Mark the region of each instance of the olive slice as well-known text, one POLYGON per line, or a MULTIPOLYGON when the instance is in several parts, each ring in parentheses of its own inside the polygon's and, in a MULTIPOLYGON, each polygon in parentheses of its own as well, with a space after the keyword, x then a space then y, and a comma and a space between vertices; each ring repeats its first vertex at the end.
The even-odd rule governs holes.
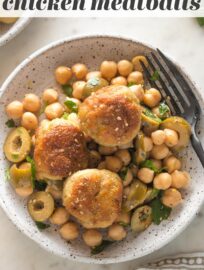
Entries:
POLYGON ((132 183, 130 187, 130 191, 127 198, 123 203, 122 207, 123 211, 128 212, 135 208, 143 203, 146 197, 147 190, 147 186, 143 183, 138 180, 132 183))
POLYGON ((133 231, 138 233, 145 230, 148 226, 149 227, 152 222, 152 208, 146 205, 141 207, 140 207, 135 210, 132 216, 131 221, 131 228, 133 231))
POLYGON ((12 165, 10 169, 9 170, 10 177, 12 186, 16 189, 17 188, 27 188, 32 187, 32 181, 31 164, 29 163, 24 163, 18 168, 16 164, 12 165))
POLYGON ((52 214, 54 210, 54 200, 52 196, 48 193, 43 191, 41 191, 32 194, 28 202, 28 210, 33 220, 40 222, 46 221, 52 214))
POLYGON ((7 159, 12 162, 17 163, 23 161, 26 157, 30 151, 31 147, 31 138, 28 132, 25 128, 21 127, 18 127, 10 132, 5 141, 4 146, 4 152, 6 156, 7 159))
POLYGON ((82 98, 84 99, 91 95, 94 91, 95 92, 100 89, 106 86, 108 86, 108 82, 105 79, 101 78, 92 78, 88 80, 83 89, 82 94, 82 98))

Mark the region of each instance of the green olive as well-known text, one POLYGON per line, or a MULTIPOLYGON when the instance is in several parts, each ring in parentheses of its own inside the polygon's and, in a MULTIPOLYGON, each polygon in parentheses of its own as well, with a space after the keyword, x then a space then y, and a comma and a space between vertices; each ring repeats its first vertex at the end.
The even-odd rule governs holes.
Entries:
POLYGON ((167 118, 163 121, 160 127, 163 129, 171 129, 177 132, 179 136, 179 140, 176 146, 172 147, 173 150, 178 151, 179 151, 187 146, 189 143, 191 133, 191 129, 190 125, 186 120, 181 117, 175 116, 167 118))
POLYGON ((146 197, 147 190, 147 186, 143 183, 138 180, 137 180, 133 182, 130 187, 130 191, 128 195, 126 200, 123 203, 122 208, 125 212, 129 212, 130 211, 136 207, 142 204, 144 201, 146 197))
POLYGON ((144 144, 144 134, 141 132, 139 132, 137 137, 136 140, 136 145, 135 160, 136 164, 138 165, 146 159, 146 154, 144 144))
POLYGON ((23 161, 26 157, 30 151, 31 147, 31 138, 28 132, 25 128, 21 127, 18 127, 10 132, 6 139, 5 143, 4 144, 4 152, 6 156, 7 159, 12 162, 17 163, 23 161))
POLYGON ((155 115, 151 110, 145 108, 142 114, 142 121, 143 129, 146 135, 150 135, 153 131, 157 130, 162 120, 155 115))
POLYGON ((100 89, 106 86, 108 86, 108 82, 105 79, 101 78, 92 78, 88 80, 83 89, 82 94, 82 98, 84 99, 91 95, 94 91, 95 92, 100 89))
POLYGON ((131 228, 133 231, 138 233, 145 230, 148 226, 149 227, 152 222, 152 208, 146 205, 144 206, 142 206, 136 209, 133 214, 131 220, 131 228))
POLYGON ((46 221, 52 214, 54 210, 54 200, 52 196, 48 193, 43 191, 41 191, 32 194, 28 202, 28 210, 33 220, 40 222, 46 221))
POLYGON ((12 165, 10 169, 9 170, 10 177, 12 186, 15 188, 27 188, 32 186, 32 180, 31 165, 30 163, 23 163, 19 168, 15 165, 17 164, 12 165), (26 164, 26 166, 24 165, 26 164))

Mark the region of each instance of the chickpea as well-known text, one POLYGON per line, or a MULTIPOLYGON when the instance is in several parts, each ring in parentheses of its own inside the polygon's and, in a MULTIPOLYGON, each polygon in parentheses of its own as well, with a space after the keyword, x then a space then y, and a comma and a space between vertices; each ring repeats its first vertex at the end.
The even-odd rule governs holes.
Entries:
POLYGON ((38 112, 40 109, 41 105, 39 97, 37 95, 30 93, 31 94, 26 94, 23 100, 23 106, 26 111, 33 112, 38 112))
POLYGON ((58 94, 56 90, 49 88, 51 89, 48 89, 44 90, 43 94, 43 98, 44 102, 45 102, 49 104, 56 102, 58 99, 58 94))
POLYGON ((178 134, 176 131, 169 129, 164 129, 164 132, 166 136, 165 140, 165 144, 169 147, 173 147, 173 146, 177 145, 179 139, 178 134))
POLYGON ((117 67, 118 67, 118 71, 121 76, 123 76, 127 77, 133 70, 133 65, 130 61, 126 60, 121 60, 120 62, 119 60, 117 67))
POLYGON ((54 103, 53 103, 47 106, 45 110, 45 114, 48 119, 51 120, 56 118, 60 118, 64 112, 64 108, 63 107, 60 103, 56 102, 54 103))
POLYGON ((152 132, 151 136, 152 140, 155 145, 160 145, 164 144, 166 136, 164 131, 162 130, 157 130, 153 132, 152 132))
POLYGON ((152 182, 154 177, 154 171, 148 168, 141 168, 140 170, 139 168, 137 175, 139 179, 143 182, 147 184, 152 182))
POLYGON ((59 186, 52 184, 51 185, 47 185, 46 189, 45 191, 51 194, 54 199, 57 200, 61 200, 62 198, 62 192, 63 194, 62 190, 62 186, 61 189, 59 186))
POLYGON ((33 188, 31 187, 18 187, 20 188, 16 188, 15 191, 19 196, 24 198, 30 196, 33 192, 33 188))
POLYGON ((129 75, 127 81, 128 79, 128 83, 143 84, 144 84, 144 80, 143 75, 142 73, 138 71, 133 71, 135 72, 131 72, 129 75))
POLYGON ((89 164, 88 162, 89 168, 96 168, 99 164, 101 160, 101 156, 100 153, 94 150, 91 150, 89 153, 89 164))
POLYGON ((79 63, 77 64, 76 64, 72 67, 72 71, 77 79, 80 80, 85 79, 86 76, 88 72, 88 70, 86 66, 86 65, 79 63))
POLYGON ((151 108, 155 107, 161 100, 161 96, 160 92, 156 89, 152 88, 150 89, 145 92, 143 100, 144 104, 151 108))
POLYGON ((105 160, 106 162, 106 168, 111 171, 115 172, 119 172, 121 170, 122 166, 123 165, 121 160, 117 157, 113 156, 107 156, 105 160))
POLYGON ((169 153, 169 148, 164 144, 160 145, 154 145, 153 147, 150 155, 155 159, 156 159, 160 160, 165 158, 169 153))
POLYGON ((113 61, 103 61, 101 65, 100 70, 102 77, 110 81, 110 80, 116 76, 117 72, 117 64, 113 61))
POLYGON ((163 168, 162 167, 162 161, 161 160, 151 159, 151 160, 156 168, 159 169, 163 168))
POLYGON ((127 86, 127 81, 125 77, 119 76, 117 77, 116 77, 111 80, 111 84, 114 85, 122 85, 127 86))
POLYGON ((177 190, 173 188, 171 188, 164 191, 164 192, 161 200, 164 205, 168 207, 173 208, 175 207, 182 202, 182 198, 181 193, 177 190))
POLYGON ((112 239, 112 240, 119 241, 125 238, 127 234, 127 233, 124 228, 124 227, 118 224, 115 224, 111 225, 108 229, 108 237, 112 239))
POLYGON ((153 108, 152 109, 153 114, 154 114, 158 117, 160 118, 161 117, 159 109, 159 106, 157 106, 153 108))
POLYGON ((67 84, 70 79, 71 79, 72 75, 72 70, 69 68, 65 66, 59 66, 55 71, 55 76, 56 80, 59 84, 63 85, 67 84))
POLYGON ((167 158, 164 161, 164 165, 167 169, 168 173, 171 173, 175 171, 175 170, 179 170, 181 167, 181 161, 174 156, 171 156, 167 158))
POLYGON ((60 229, 59 232, 62 238, 64 238, 66 240, 73 240, 77 238, 78 238, 79 234, 79 232, 77 224, 73 222, 69 222, 65 223, 60 229))
POLYGON ((38 120, 37 118, 33 113, 29 112, 25 112, 22 117, 21 121, 21 125, 28 130, 35 130, 38 126, 38 120))
POLYGON ((140 62, 141 61, 143 62, 146 67, 148 67, 148 62, 145 56, 137 56, 133 58, 132 61, 133 65, 135 70, 142 72, 143 72, 143 68, 140 62))
POLYGON ((86 77, 86 81, 87 81, 93 78, 101 78, 102 76, 101 72, 99 71, 94 71, 87 73, 86 77))
POLYGON ((141 84, 137 84, 139 85, 133 85, 128 88, 135 94, 139 101, 140 102, 142 102, 144 98, 144 90, 141 84))
POLYGON ((99 148, 98 149, 100 154, 103 155, 110 155, 117 151, 117 147, 113 147, 103 146, 99 146, 99 148))
POLYGON ((133 179, 133 175, 130 169, 128 169, 126 174, 123 180, 123 186, 125 187, 129 185, 132 181, 133 179))
POLYGON ((170 185, 174 188, 180 189, 181 188, 186 188, 188 186, 190 179, 190 174, 185 171, 180 171, 176 170, 171 174, 172 178, 172 185, 170 185))
POLYGON ((94 229, 89 229, 84 232, 82 236, 84 241, 85 242, 87 246, 94 247, 100 245, 102 242, 102 235, 98 230, 94 229))
POLYGON ((32 145, 35 146, 36 140, 36 136, 34 134, 31 138, 32 145))
POLYGON ((52 215, 49 220, 52 224, 58 225, 62 225, 67 222, 69 218, 69 214, 68 213, 64 207, 60 207, 56 209, 52 215))
POLYGON ((144 151, 146 152, 150 152, 151 151, 153 147, 153 143, 151 138, 146 136, 144 138, 144 151))
POLYGON ((117 219, 116 218, 116 222, 120 223, 120 222, 125 224, 129 224, 130 222, 130 213, 128 212, 121 212, 117 219))
POLYGON ((106 169, 106 163, 107 162, 103 161, 98 164, 98 168, 99 170, 106 169))
POLYGON ((126 167, 130 162, 131 160, 131 156, 128 150, 124 149, 122 149, 118 150, 115 154, 119 159, 120 157, 120 159, 126 167))
POLYGON ((79 99, 79 100, 82 99, 82 95, 84 87, 86 83, 85 81, 77 81, 73 83, 73 90, 72 94, 74 98, 79 99))
POLYGON ((153 181, 153 183, 155 188, 161 190, 165 190, 169 188, 171 186, 172 182, 172 178, 170 174, 168 173, 161 173, 156 176, 155 177, 153 181))
POLYGON ((6 108, 6 112, 9 117, 13 119, 18 119, 22 117, 23 113, 23 104, 21 102, 17 101, 12 101, 14 102, 9 103, 6 108))

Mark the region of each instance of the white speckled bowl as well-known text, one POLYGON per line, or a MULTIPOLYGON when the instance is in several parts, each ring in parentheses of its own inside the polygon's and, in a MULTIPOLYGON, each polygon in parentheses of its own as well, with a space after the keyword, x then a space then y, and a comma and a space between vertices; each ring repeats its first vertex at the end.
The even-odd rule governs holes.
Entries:
MULTIPOLYGON (((53 229, 43 232, 39 232, 27 212, 26 205, 26 201, 21 200, 15 193, 5 178, 5 171, 8 167, 8 163, 5 159, 4 154, 0 150, 0 171, 1 175, 0 196, 0 204, 14 224, 24 233, 44 248, 53 253, 73 260, 90 263, 102 264, 121 262, 138 258, 157 250, 165 245, 179 234, 190 222, 198 211, 202 203, 204 196, 204 188, 203 169, 199 161, 192 148, 190 147, 183 153, 185 168, 191 173, 192 181, 189 189, 183 192, 184 201, 182 205, 173 211, 168 221, 162 222, 160 226, 152 225, 144 232, 137 236, 130 233, 127 239, 120 243, 112 245, 108 250, 95 257, 90 255, 90 251, 80 240, 69 244, 62 240, 53 229)), ((88 65, 89 69, 94 69, 98 68, 101 61, 106 59, 117 60, 125 58, 129 59, 138 54, 145 54, 154 49, 141 43, 127 39, 104 36, 94 36, 92 37, 85 37, 63 40, 50 45, 36 52, 15 69, 3 85, 1 89, 0 104, 0 123, 1 127, 0 138, 0 143, 2 146, 8 131, 5 125, 7 118, 4 111, 5 105, 10 101, 17 99, 22 99, 25 93, 30 92, 41 94, 44 88, 55 86, 53 71, 59 65, 66 65, 70 66, 77 62, 82 62, 88 65)), ((199 127, 201 137, 204 138, 204 128, 203 123, 199 127)), ((201 97, 194 86, 194 90, 200 101, 202 108, 204 107, 201 97)))
POLYGON ((23 18, 19 18, 14 24, 8 24, 0 23, 0 46, 2 46, 8 42, 21 32, 24 28, 28 25, 32 18, 26 17, 21 17, 23 18))

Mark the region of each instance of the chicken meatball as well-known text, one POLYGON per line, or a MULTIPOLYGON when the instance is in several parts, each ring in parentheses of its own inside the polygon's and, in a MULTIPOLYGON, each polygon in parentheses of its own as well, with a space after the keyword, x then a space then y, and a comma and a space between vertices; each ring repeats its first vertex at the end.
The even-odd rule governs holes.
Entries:
POLYGON ((51 121, 46 120, 42 121, 42 122, 36 133, 36 140, 34 152, 34 158, 36 167, 37 175, 36 175, 38 180, 44 179, 55 180, 61 180, 65 177, 69 176, 76 171, 86 168, 88 163, 88 155, 85 144, 85 138, 83 134, 79 129, 79 127, 72 125, 68 120, 60 119, 56 119, 51 121))
POLYGON ((80 105, 79 112, 79 117, 81 121, 81 126, 83 131, 94 140, 101 145, 108 146, 118 146, 126 144, 130 142, 137 134, 140 128, 141 122, 141 108, 139 104, 136 96, 132 93, 130 89, 124 86, 113 85, 111 86, 105 87, 99 90, 90 96, 80 105))
POLYGON ((68 212, 73 216, 86 228, 92 229, 95 228, 105 228, 113 224, 113 223, 118 217, 121 211, 122 191, 122 182, 119 176, 115 173, 106 170, 90 169, 85 169, 87 170, 82 170, 75 173, 66 180, 63 191, 63 203, 68 212))

